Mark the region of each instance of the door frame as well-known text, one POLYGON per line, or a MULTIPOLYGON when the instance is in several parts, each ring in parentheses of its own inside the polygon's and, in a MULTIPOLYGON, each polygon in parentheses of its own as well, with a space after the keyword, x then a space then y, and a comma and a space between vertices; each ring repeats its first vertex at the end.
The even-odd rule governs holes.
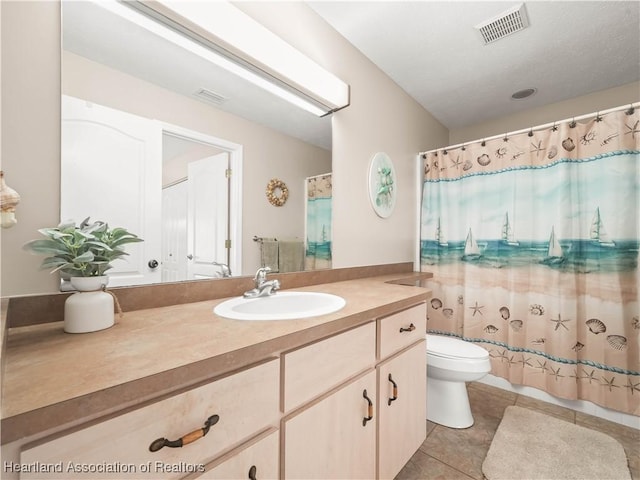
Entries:
POLYGON ((229 207, 228 230, 231 247, 229 253, 229 267, 234 275, 242 275, 242 179, 243 145, 183 127, 159 121, 163 135, 165 134, 215 147, 229 153, 229 167, 232 171, 229 184, 229 207))

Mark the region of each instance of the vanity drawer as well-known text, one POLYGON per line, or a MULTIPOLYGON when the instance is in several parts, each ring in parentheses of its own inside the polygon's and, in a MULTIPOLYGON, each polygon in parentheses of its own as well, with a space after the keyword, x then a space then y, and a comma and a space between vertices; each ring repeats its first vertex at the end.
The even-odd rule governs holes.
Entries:
POLYGON ((279 478, 279 430, 271 429, 248 442, 239 449, 225 455, 203 474, 195 477, 199 480, 217 480, 244 479, 253 478, 248 474, 252 472, 254 478, 265 480, 271 479, 275 480, 279 478))
POLYGON ((283 411, 287 412, 341 384, 347 379, 371 367, 375 362, 375 352, 376 332, 375 321, 367 324, 318 342, 287 353, 283 355, 283 376, 284 382, 283 411))
POLYGON ((391 315, 377 320, 378 326, 378 339, 379 343, 378 358, 383 359, 421 339, 425 338, 426 330, 426 318, 427 312, 426 303, 422 303, 391 315))
MULTIPOLYGON (((219 454, 234 447, 265 428, 278 426, 279 414, 279 360, 270 361, 88 427, 21 451, 21 464, 38 462, 43 465, 62 464, 62 478, 180 478, 190 473, 201 471, 203 465, 211 461, 219 454), (165 446, 154 452, 149 451, 153 441, 163 438, 173 441, 183 438, 185 444, 181 449, 165 446), (218 421, 210 427, 206 435, 200 436, 206 420, 218 414, 218 421), (95 472, 96 467, 110 470, 95 472), (192 444, 190 438, 197 438, 192 444)), ((21 473, 21 478, 52 478, 50 473, 21 473)))

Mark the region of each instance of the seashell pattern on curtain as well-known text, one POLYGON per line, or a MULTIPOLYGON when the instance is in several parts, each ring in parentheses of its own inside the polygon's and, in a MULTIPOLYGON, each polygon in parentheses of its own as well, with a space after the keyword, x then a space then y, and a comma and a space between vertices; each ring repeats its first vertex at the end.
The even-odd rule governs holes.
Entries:
POLYGON ((633 112, 617 111, 582 122, 565 122, 550 128, 423 154, 424 180, 421 216, 421 269, 435 274, 429 286, 434 293, 428 309, 428 331, 453 336, 481 345, 491 353, 492 373, 516 384, 531 386, 565 399, 581 399, 625 413, 640 415, 640 392, 638 264, 640 245, 640 116, 637 109, 633 112))

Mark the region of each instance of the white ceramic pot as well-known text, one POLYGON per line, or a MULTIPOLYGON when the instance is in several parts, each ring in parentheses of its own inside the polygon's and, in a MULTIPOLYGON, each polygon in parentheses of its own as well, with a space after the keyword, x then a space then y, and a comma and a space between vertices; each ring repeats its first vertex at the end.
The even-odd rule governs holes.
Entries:
POLYGON ((102 290, 108 283, 108 276, 98 277, 71 277, 70 282, 78 291, 67 298, 65 302, 64 325, 64 331, 68 333, 87 333, 105 329, 114 325, 114 301, 112 295, 102 290))

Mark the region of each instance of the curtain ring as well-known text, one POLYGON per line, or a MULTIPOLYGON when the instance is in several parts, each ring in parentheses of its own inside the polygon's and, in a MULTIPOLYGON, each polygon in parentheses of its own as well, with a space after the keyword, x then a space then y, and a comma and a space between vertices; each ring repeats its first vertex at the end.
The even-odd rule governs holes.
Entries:
POLYGON ((425 160, 427 159, 427 154, 425 153, 423 154, 422 155, 422 159, 425 160))
POLYGON ((484 139, 483 139, 481 143, 481 146, 484 147, 486 146, 486 143, 484 139))
POLYGON ((602 121, 602 117, 601 117, 599 112, 597 112, 596 115, 595 122, 599 122, 602 121))
POLYGON ((631 115, 635 112, 635 108, 634 107, 631 103, 629 109, 625 111, 626 115, 631 115))
POLYGON ((577 124, 576 125, 575 118, 573 118, 571 123, 569 125, 570 128, 575 128, 577 124))
POLYGON ((557 124, 556 126, 556 122, 554 122, 552 127, 551 130, 552 132, 556 132, 558 129, 557 124))
POLYGON ((531 128, 528 134, 529 137, 533 137, 534 133, 533 135, 533 131, 532 128, 531 128))
POLYGON ((461 148, 462 151, 465 151, 466 149, 465 145, 463 144, 461 148))
POLYGON ((444 155, 447 155, 448 153, 449 152, 445 149, 443 152, 444 155))
POLYGON ((503 139, 504 142, 508 142, 508 138, 506 133, 503 139))

